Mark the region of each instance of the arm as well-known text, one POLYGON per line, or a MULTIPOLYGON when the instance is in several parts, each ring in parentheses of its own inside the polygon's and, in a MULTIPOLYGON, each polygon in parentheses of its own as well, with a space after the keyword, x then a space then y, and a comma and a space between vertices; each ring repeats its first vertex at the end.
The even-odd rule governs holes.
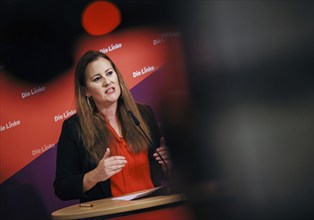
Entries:
POLYGON ((62 200, 80 199, 82 201, 91 200, 109 196, 111 193, 109 187, 108 179, 113 175, 122 170, 126 163, 125 157, 119 156, 110 156, 110 150, 108 149, 101 160, 98 162, 97 166, 90 163, 87 157, 87 153, 84 148, 83 144, 79 141, 78 132, 75 126, 78 126, 78 122, 77 118, 72 118, 69 120, 64 121, 58 144, 57 155, 57 162, 56 177, 54 183, 55 194, 62 200), (106 189, 102 189, 101 184, 106 182, 106 189))
POLYGON ((65 120, 63 124, 60 137, 59 137, 57 153, 56 170, 56 175, 54 183, 54 187, 55 193, 61 200, 79 199, 83 197, 83 184, 84 170, 87 166, 86 161, 86 154, 83 149, 79 141, 79 138, 77 134, 76 125, 72 117, 70 120, 65 120))

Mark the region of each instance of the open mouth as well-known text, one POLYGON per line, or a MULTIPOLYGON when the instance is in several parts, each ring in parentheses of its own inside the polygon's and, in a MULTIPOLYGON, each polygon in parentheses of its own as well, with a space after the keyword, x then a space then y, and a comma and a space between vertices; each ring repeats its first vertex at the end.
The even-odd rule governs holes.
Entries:
POLYGON ((105 92, 105 94, 109 94, 114 92, 115 90, 115 88, 113 87, 108 88, 105 92))

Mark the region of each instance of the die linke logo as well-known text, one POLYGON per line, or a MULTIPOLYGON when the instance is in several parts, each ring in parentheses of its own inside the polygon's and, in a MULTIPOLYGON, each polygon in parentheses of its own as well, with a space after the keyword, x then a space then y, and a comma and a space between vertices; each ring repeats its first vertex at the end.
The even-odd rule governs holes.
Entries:
POLYGON ((72 109, 73 110, 67 110, 61 114, 59 114, 55 116, 54 115, 54 120, 55 122, 68 118, 76 113, 76 110, 72 109))
POLYGON ((115 43, 117 44, 112 44, 107 47, 100 49, 99 51, 103 53, 106 53, 117 49, 122 48, 122 43, 115 43))
POLYGON ((154 46, 162 43, 166 41, 168 38, 173 37, 179 37, 180 35, 180 33, 172 32, 168 32, 164 33, 161 33, 159 38, 153 40, 153 44, 154 46))
POLYGON ((23 99, 31 96, 42 92, 46 90, 47 89, 43 86, 38 86, 40 87, 36 87, 30 90, 31 91, 26 91, 22 93, 21 92, 21 96, 23 99))
POLYGON ((137 77, 153 71, 154 71, 155 67, 153 66, 147 66, 149 67, 144 67, 140 70, 138 70, 132 73, 133 77, 134 78, 136 78, 137 77))
POLYGON ((21 125, 21 121, 19 120, 13 120, 15 121, 10 121, 8 122, 4 125, 0 125, 0 131, 2 132, 4 131, 20 125, 21 125))
POLYGON ((56 144, 46 144, 42 146, 33 150, 32 151, 32 156, 34 156, 38 154, 42 153, 56 146, 54 145, 56 144))

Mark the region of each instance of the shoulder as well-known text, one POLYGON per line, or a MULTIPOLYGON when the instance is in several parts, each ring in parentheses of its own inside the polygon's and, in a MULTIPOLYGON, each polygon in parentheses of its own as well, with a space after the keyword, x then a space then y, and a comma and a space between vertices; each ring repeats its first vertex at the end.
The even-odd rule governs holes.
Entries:
POLYGON ((77 140, 79 139, 80 130, 79 119, 78 115, 75 114, 70 117, 64 120, 62 126, 61 133, 59 139, 59 141, 66 139, 70 139, 77 140))
POLYGON ((143 116, 144 113, 144 115, 148 114, 149 115, 153 114, 153 112, 152 108, 148 105, 137 103, 136 102, 137 106, 137 107, 139 111, 143 116))
POLYGON ((74 129, 77 129, 79 125, 79 118, 77 114, 76 114, 72 115, 72 116, 68 118, 63 121, 62 129, 72 129, 70 130, 74 129))
POLYGON ((73 115, 68 118, 64 120, 63 124, 78 124, 79 122, 79 118, 77 114, 75 114, 73 115))
POLYGON ((138 109, 144 120, 149 121, 147 122, 155 121, 156 119, 155 114, 151 106, 144 104, 137 103, 137 105, 138 109))

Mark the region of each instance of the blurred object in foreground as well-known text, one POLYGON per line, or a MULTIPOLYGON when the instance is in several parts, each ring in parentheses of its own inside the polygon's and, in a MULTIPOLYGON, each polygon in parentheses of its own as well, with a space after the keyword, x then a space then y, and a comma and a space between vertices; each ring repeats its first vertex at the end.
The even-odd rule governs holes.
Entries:
POLYGON ((176 106, 175 101, 164 113, 168 123, 166 127, 170 147, 181 183, 198 219, 312 219, 314 206, 313 179, 313 55, 313 1, 294 1, 290 2, 278 1, 234 1, 187 1, 178 3, 177 19, 186 46, 188 73, 191 91, 191 99, 189 107, 176 106), (177 115, 172 115, 171 112, 186 113, 179 121, 177 115))
POLYGON ((13 77, 21 81, 29 83, 43 83, 51 80, 58 76, 73 65, 72 47, 78 35, 82 30, 80 26, 80 12, 83 2, 73 5, 69 2, 49 1, 42 2, 34 0, 28 1, 24 0, 18 1, 4 1, 0 3, 0 26, 1 30, 0 41, 0 65, 13 77))

